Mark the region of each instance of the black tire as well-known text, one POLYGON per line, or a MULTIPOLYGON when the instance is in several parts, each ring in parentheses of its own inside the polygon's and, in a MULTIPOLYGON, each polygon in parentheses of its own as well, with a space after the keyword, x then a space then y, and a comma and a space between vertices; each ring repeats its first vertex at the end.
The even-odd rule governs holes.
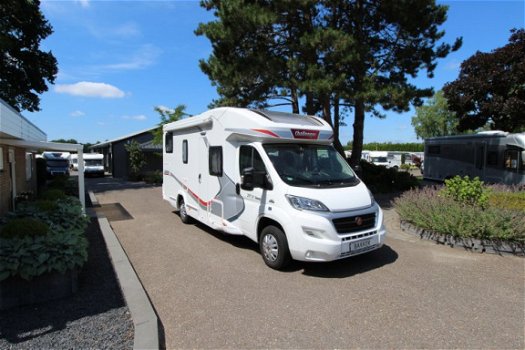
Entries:
POLYGON ((259 245, 262 257, 267 266, 273 269, 279 270, 287 266, 292 260, 290 254, 286 236, 282 230, 275 226, 267 226, 261 232, 259 245))
POLYGON ((192 218, 188 215, 185 203, 183 199, 180 199, 179 206, 179 214, 181 221, 185 224, 191 224, 192 222, 192 218))

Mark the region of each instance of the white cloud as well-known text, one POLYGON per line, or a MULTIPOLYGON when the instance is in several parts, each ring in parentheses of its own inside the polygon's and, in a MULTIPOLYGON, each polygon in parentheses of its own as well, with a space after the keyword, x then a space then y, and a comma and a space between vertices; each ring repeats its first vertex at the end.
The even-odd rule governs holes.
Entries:
POLYGON ((85 113, 79 110, 77 110, 72 112, 71 111, 70 116, 75 117, 80 117, 85 115, 85 113))
POLYGON ((143 121, 147 119, 148 118, 144 115, 136 115, 134 116, 124 116, 121 118, 129 120, 143 121))
POLYGON ((151 44, 147 44, 140 47, 128 60, 121 62, 113 64, 103 65, 101 68, 109 70, 132 70, 141 69, 149 66, 154 64, 159 56, 162 54, 162 50, 159 48, 151 44))
POLYGON ((55 92, 60 93, 64 93, 76 96, 94 97, 107 98, 121 98, 125 96, 124 92, 118 88, 112 85, 104 83, 88 82, 83 81, 73 84, 58 84, 55 88, 55 92))
POLYGON ((173 113, 175 110, 166 106, 162 105, 159 105, 155 107, 157 108, 163 112, 168 113, 173 113))
POLYGON ((90 0, 77 0, 76 2, 80 3, 81 7, 86 8, 88 8, 90 4, 90 0))

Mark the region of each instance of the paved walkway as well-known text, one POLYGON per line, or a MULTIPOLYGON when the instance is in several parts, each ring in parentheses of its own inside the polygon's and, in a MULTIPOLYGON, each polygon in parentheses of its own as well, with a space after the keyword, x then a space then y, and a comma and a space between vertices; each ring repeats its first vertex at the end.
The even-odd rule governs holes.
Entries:
POLYGON ((161 187, 121 186, 114 191, 109 185, 95 193, 101 204, 120 203, 134 219, 110 222, 150 298, 163 325, 167 348, 470 348, 524 348, 524 312, 525 278, 524 259, 466 252, 425 241, 401 231, 396 213, 385 204, 385 220, 388 230, 386 245, 380 250, 361 256, 325 264, 295 262, 286 272, 273 271, 265 266, 255 244, 244 237, 223 235, 200 225, 183 225, 171 206, 162 200, 161 187))

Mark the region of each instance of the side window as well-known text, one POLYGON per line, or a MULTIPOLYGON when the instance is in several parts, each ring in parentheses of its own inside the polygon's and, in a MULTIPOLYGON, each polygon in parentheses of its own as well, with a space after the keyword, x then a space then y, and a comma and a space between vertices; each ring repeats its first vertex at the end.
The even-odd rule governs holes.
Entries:
POLYGON ((182 159, 184 164, 187 164, 188 162, 188 142, 187 140, 183 140, 182 145, 182 159))
POLYGON ((507 170, 513 171, 517 171, 518 167, 518 156, 519 154, 517 150, 506 150, 504 154, 504 168, 507 170))
POLYGON ((173 153, 173 133, 171 132, 167 132, 165 135, 165 152, 168 153, 173 153))
POLYGON ((223 174, 223 156, 222 147, 220 146, 213 146, 209 148, 209 174, 213 176, 222 176, 223 174))
POLYGON ((488 151, 487 156, 487 164, 488 166, 497 167, 498 161, 498 155, 497 151, 488 151))
POLYGON ((240 146, 240 150, 239 169, 242 174, 243 169, 253 167, 257 171, 262 171, 266 172, 265 166, 263 161, 258 151, 254 148, 250 146, 240 146))

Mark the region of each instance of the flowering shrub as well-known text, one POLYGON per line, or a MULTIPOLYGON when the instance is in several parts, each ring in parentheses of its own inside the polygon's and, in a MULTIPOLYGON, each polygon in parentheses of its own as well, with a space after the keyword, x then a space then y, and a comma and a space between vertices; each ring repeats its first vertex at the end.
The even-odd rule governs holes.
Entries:
POLYGON ((488 204, 485 209, 458 201, 445 194, 440 190, 429 188, 418 190, 413 190, 405 193, 395 201, 395 207, 402 220, 406 220, 418 227, 445 234, 449 234, 455 237, 502 240, 525 243, 525 216, 522 211, 503 208, 488 204))

